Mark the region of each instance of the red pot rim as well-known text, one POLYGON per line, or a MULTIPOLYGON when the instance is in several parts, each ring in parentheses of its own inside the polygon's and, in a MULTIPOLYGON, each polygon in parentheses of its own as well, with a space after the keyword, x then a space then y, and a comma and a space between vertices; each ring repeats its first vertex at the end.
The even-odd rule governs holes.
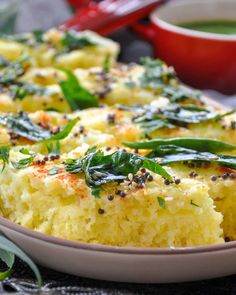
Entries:
MULTIPOLYGON (((235 41, 236 43, 236 34, 231 35, 225 34, 220 34, 212 33, 197 31, 185 28, 180 27, 169 22, 164 20, 159 16, 161 12, 165 9, 171 8, 179 6, 189 6, 193 4, 199 3, 199 5, 209 5, 213 4, 211 2, 207 2, 203 0, 196 0, 192 2, 187 1, 189 0, 185 0, 183 1, 179 1, 175 3, 167 4, 162 7, 158 8, 151 13, 150 15, 150 19, 154 25, 155 25, 165 30, 178 34, 196 38, 200 38, 205 39, 219 41, 231 41, 229 42, 235 41)), ((215 2, 223 3, 227 3, 225 0, 215 0, 215 2)), ((234 4, 236 9, 236 2, 232 1, 228 1, 228 3, 233 3, 234 4)), ((235 20, 236 22, 236 17, 235 20)))

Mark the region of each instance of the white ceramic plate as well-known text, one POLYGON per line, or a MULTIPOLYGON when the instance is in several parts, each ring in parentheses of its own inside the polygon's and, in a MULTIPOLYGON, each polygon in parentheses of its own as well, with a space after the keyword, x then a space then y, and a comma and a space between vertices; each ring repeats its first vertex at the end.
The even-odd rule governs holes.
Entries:
POLYGON ((152 248, 137 248, 119 247, 96 245, 71 241, 53 237, 25 228, 3 218, 0 218, 0 230, 11 240, 20 246, 37 263, 55 270, 81 276, 97 279, 126 282, 145 283, 163 283, 188 281, 213 278, 224 276, 236 273, 236 241, 224 244, 198 247, 168 249, 152 248))

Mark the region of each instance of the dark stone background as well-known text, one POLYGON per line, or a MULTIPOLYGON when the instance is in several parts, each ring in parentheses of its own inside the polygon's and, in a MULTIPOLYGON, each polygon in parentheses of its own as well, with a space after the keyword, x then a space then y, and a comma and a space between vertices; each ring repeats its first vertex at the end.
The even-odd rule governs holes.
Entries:
MULTIPOLYGON (((154 294, 167 295, 190 294, 194 295, 201 294, 236 294, 236 276, 232 276, 228 277, 205 281, 194 282, 174 284, 139 284, 117 283, 88 279, 64 274, 40 267, 44 282, 43 292, 40 294, 86 294, 103 295, 110 294, 117 295, 154 294)), ((61 23, 71 15, 71 12, 63 0, 20 0, 19 10, 16 23, 16 32, 28 31, 41 28, 46 29, 61 23)), ((138 61, 140 56, 148 55, 152 55, 152 47, 134 35, 132 31, 128 29, 124 29, 112 35, 111 38, 121 43, 122 51, 119 59, 125 62, 138 61)), ((0 294, 14 294, 11 292, 21 292, 19 294, 29 294, 37 291, 32 273, 24 264, 17 260, 12 277, 4 282, 0 287, 0 294)), ((235 98, 231 97, 225 97, 217 93, 212 92, 206 92, 218 100, 224 100, 225 104, 236 106, 235 98)))

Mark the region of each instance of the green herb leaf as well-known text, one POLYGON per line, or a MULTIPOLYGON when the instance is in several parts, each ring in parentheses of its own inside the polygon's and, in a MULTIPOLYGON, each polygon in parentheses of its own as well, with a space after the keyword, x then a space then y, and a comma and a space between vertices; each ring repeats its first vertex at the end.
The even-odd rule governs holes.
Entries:
POLYGON ((52 135, 49 131, 42 128, 38 125, 31 121, 32 120, 28 117, 27 113, 21 112, 17 115, 7 115, 3 117, 0 117, 0 124, 7 127, 7 128, 11 130, 16 134, 20 136, 36 142, 40 141, 51 140, 60 140, 66 138, 75 125, 77 123, 78 119, 71 120, 61 131, 54 135, 52 135))
POLYGON ((103 72, 108 73, 110 72, 111 62, 111 56, 109 55, 107 55, 104 60, 103 67, 103 72))
POLYGON ((201 207, 192 201, 194 200, 191 200, 190 203, 191 205, 199 208, 201 207))
POLYGON ((140 82, 142 87, 158 88, 162 88, 164 84, 168 84, 171 79, 175 79, 175 74, 173 69, 169 67, 168 67, 160 60, 155 60, 148 57, 143 57, 145 58, 141 58, 141 63, 144 67, 145 70, 143 74, 140 78, 140 82))
POLYGON ((177 126, 186 127, 188 123, 194 124, 211 120, 218 119, 218 114, 210 111, 206 109, 191 105, 182 106, 174 104, 174 105, 167 106, 159 108, 156 108, 151 105, 141 106, 137 107, 133 107, 133 111, 136 112, 136 116, 132 119, 134 123, 136 123, 146 134, 164 127, 167 128, 173 128, 177 126))
POLYGON ((43 43, 43 41, 44 31, 40 30, 34 30, 32 33, 32 34, 34 38, 37 43, 43 43))
POLYGON ((61 148, 60 145, 60 141, 58 140, 56 141, 46 142, 46 147, 48 151, 48 155, 60 155, 61 151, 60 153, 61 148))
POLYGON ((88 37, 84 35, 84 37, 82 34, 72 30, 70 30, 65 32, 64 32, 63 36, 61 40, 61 43, 63 47, 65 52, 69 52, 73 50, 79 49, 90 46, 94 46, 98 44, 92 40, 88 37))
POLYGON ((80 119, 76 118, 72 120, 67 123, 67 124, 61 131, 54 135, 50 137, 50 140, 61 140, 67 137, 70 133, 73 128, 79 120, 80 119))
POLYGON ((4 161, 3 162, 3 166, 1 170, 1 174, 5 168, 6 164, 10 163, 9 162, 9 157, 10 147, 8 146, 4 146, 0 147, 0 160, 4 161))
POLYGON ((163 209, 165 209, 166 208, 165 199, 161 197, 157 197, 158 202, 160 207, 163 209))
MULTIPOLYGON (((10 276, 15 259, 15 255, 7 251, 0 249, 0 260, 4 262, 7 265, 8 269, 6 271, 0 272, 0 281, 4 280, 5 279, 10 276)), ((0 246, 1 248, 1 244, 0 246)))
POLYGON ((66 74, 67 75, 67 79, 66 81, 62 81, 60 82, 60 86, 65 98, 73 111, 80 109, 84 109, 92 107, 97 107, 98 105, 97 97, 89 92, 88 90, 80 85, 79 81, 76 76, 75 76, 71 70, 63 70, 66 74))
POLYGON ((11 94, 12 99, 14 100, 16 99, 23 100, 25 97, 33 95, 37 95, 41 96, 46 95, 50 95, 50 93, 47 88, 43 86, 30 83, 22 82, 18 82, 9 86, 9 90, 11 94))
POLYGON ((142 167, 146 168, 155 173, 160 175, 165 178, 171 180, 171 176, 158 164, 151 160, 147 158, 143 157, 120 150, 108 155, 104 155, 103 151, 100 150, 90 149, 87 153, 83 158, 78 160, 72 159, 68 159, 65 163, 65 167, 66 171, 72 174, 84 173, 85 179, 88 186, 92 188, 96 188, 101 185, 107 183, 115 181, 120 181, 126 179, 129 173, 136 174, 139 170, 142 167))
POLYGON ((24 154, 25 155, 30 155, 30 157, 21 159, 17 162, 12 161, 11 163, 14 168, 17 169, 21 169, 27 167, 31 165, 36 155, 36 153, 31 152, 27 149, 26 148, 22 148, 21 150, 20 148, 20 153, 24 154))
POLYGON ((213 139, 203 138, 179 137, 181 138, 161 139, 155 139, 147 141, 139 142, 124 142, 124 145, 131 148, 136 149, 155 149, 163 145, 174 145, 180 147, 187 148, 198 151, 207 152, 218 152, 234 150, 236 149, 236 146, 234 145, 229 144, 225 142, 213 139))
POLYGON ((173 145, 161 145, 154 150, 145 157, 158 160, 159 164, 162 165, 167 165, 173 163, 183 162, 188 161, 193 161, 208 162, 217 164, 234 169, 236 169, 236 156, 230 155, 220 155, 209 152, 201 152, 194 150, 180 147, 173 145))
MULTIPOLYGON (((34 273, 36 277, 38 284, 39 289, 42 285, 42 279, 39 271, 37 267, 33 261, 16 245, 5 237, 6 236, 0 235, 0 249, 6 252, 1 252, 0 254, 0 258, 8 265, 9 269, 7 275, 6 273, 7 277, 10 273, 14 262, 14 259, 12 255, 15 255, 25 262, 31 269, 34 273), (7 252, 8 254, 5 253, 7 252)), ((4 274, 3 276, 4 279, 4 274)))
POLYGON ((51 169, 50 170, 48 173, 48 175, 53 175, 57 174, 60 169, 59 167, 55 167, 51 169))

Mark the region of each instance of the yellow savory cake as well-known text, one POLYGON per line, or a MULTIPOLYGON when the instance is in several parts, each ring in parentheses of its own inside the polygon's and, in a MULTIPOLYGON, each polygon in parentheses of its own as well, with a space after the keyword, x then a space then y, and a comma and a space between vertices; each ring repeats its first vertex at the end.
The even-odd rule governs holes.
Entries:
POLYGON ((223 243, 236 238, 236 209, 234 205, 236 173, 236 119, 234 111, 221 109, 212 104, 197 92, 183 87, 179 82, 173 69, 161 61, 144 57, 139 64, 116 64, 119 47, 116 43, 91 32, 61 32, 54 29, 47 32, 35 32, 28 34, 2 37, 0 41, 0 215, 25 227, 47 234, 66 239, 104 245, 142 247, 184 247, 223 243))

